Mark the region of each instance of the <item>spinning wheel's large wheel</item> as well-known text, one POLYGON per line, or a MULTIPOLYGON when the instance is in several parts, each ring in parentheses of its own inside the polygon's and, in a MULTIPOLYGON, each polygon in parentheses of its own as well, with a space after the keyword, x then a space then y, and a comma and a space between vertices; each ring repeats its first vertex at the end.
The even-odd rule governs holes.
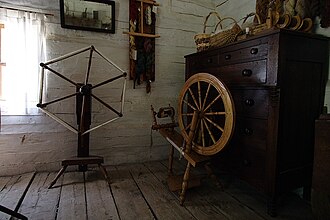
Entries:
POLYGON ((212 155, 218 152, 224 148, 230 139, 233 133, 235 120, 235 113, 233 100, 226 86, 216 77, 207 73, 198 73, 189 78, 184 85, 179 95, 178 118, 178 123, 181 130, 181 133, 187 143, 189 140, 189 133, 192 123, 194 112, 198 114, 196 127, 192 142, 192 149, 202 155, 212 155))

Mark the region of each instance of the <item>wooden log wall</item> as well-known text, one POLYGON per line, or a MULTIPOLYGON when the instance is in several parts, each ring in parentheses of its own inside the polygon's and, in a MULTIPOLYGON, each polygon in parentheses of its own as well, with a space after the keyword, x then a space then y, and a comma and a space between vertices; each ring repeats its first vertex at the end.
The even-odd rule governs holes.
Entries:
MULTIPOLYGON (((99 129, 91 132, 90 154, 104 156, 106 165, 148 161, 166 158, 168 153, 167 142, 156 132, 151 132, 152 119, 150 108, 151 103, 157 108, 168 105, 177 106, 177 96, 184 82, 184 55, 196 52, 193 36, 202 30, 202 24, 205 16, 214 8, 213 0, 159 0, 156 28, 156 32, 162 36, 156 40, 156 80, 151 85, 151 93, 147 95, 144 84, 133 90, 133 81, 128 81, 126 95, 124 114, 122 118, 99 129)), ((36 116, 2 116, 2 125, 0 139, 0 176, 23 173, 32 171, 53 170, 59 170, 61 160, 77 155, 77 136, 45 115, 41 114, 36 116)), ((26 7, 41 9, 55 14, 46 18, 46 44, 48 60, 79 49, 92 45, 123 69, 128 71, 129 67, 128 48, 128 36, 122 33, 128 30, 128 1, 115 0, 116 4, 116 34, 110 34, 66 29, 60 28, 59 11, 59 1, 48 0, 44 1, 31 0, 27 1, 19 0, 12 1, 6 0, 0 0, 0 2, 26 7)), ((74 60, 55 67, 61 72, 69 73, 69 78, 75 81, 85 75, 87 54, 80 60, 74 60)), ((62 80, 50 76, 47 81, 48 86, 47 91, 49 97, 59 97, 64 94, 70 94, 73 88, 62 80)), ((61 117, 74 123, 74 99, 59 105, 49 106, 61 117)), ((95 91, 100 98, 118 105, 114 97, 118 97, 121 91, 116 84, 110 84, 95 91)), ((93 107, 93 119, 95 124, 106 121, 107 112, 95 101, 93 107)), ((92 66, 102 71, 107 66, 100 63, 100 59, 96 59, 92 66)), ((96 76, 95 82, 106 76, 96 76)))
MULTIPOLYGON (((90 154, 105 156, 105 165, 149 161, 167 158, 167 143, 157 132, 151 132, 152 117, 150 111, 150 105, 153 104, 156 109, 169 104, 175 107, 177 106, 177 97, 184 82, 184 55, 196 52, 193 36, 202 31, 202 25, 207 14, 214 10, 218 11, 222 17, 229 16, 239 19, 255 9, 255 1, 245 0, 230 0, 222 6, 215 8, 224 0, 158 0, 159 5, 155 32, 162 37, 156 39, 156 80, 151 85, 151 94, 146 94, 144 85, 133 88, 133 81, 128 82, 127 87, 124 116, 120 119, 91 133, 90 154)), ((36 171, 50 171, 60 169, 60 160, 76 155, 77 139, 75 134, 67 130, 47 116, 42 114, 35 116, 2 116, 2 126, 0 136, 0 176, 36 171)), ((55 15, 46 17, 46 37, 47 59, 55 58, 67 53, 92 45, 112 60, 123 69, 128 71, 129 67, 128 48, 128 36, 122 33, 128 30, 128 1, 115 0, 116 4, 116 34, 109 34, 60 28, 59 11, 59 1, 47 0, 43 1, 33 0, 0 0, 0 3, 11 4, 15 6, 32 8, 53 13, 55 15)), ((85 63, 81 64, 79 60, 59 66, 62 72, 69 72, 69 77, 75 81, 85 74, 85 63)), ((63 82, 50 77, 48 81, 48 97, 57 97, 69 90, 63 82)), ((52 109, 65 119, 75 122, 75 117, 73 113, 74 105, 70 102, 66 102, 52 109)), ((120 89, 111 86, 110 91, 105 88, 98 90, 98 95, 108 101, 117 102, 112 97, 118 96, 120 89)), ((99 105, 93 103, 93 121, 98 122, 105 121, 107 114, 99 105)), ((330 109, 330 86, 328 82, 325 102, 330 109)), ((330 29, 320 29, 316 24, 316 32, 330 36, 330 29)), ((98 58, 94 67, 101 69, 106 67, 98 64, 98 58)))

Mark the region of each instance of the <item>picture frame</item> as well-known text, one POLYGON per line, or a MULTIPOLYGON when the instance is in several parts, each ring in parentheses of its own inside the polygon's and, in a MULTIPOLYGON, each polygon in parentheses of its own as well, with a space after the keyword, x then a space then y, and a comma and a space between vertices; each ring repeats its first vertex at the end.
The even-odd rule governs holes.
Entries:
POLYGON ((64 28, 91 31, 110 33, 115 33, 115 2, 110 0, 60 0, 60 13, 61 27, 64 28))

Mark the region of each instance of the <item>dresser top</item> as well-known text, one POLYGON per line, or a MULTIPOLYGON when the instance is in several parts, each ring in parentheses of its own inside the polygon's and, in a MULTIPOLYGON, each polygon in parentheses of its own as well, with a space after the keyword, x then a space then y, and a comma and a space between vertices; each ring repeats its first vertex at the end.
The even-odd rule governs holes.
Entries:
POLYGON ((330 37, 325 37, 327 36, 312 33, 308 33, 296 31, 285 29, 272 28, 264 31, 263 32, 258 34, 239 41, 236 41, 232 43, 228 44, 224 46, 215 48, 200 52, 198 52, 186 55, 185 57, 187 57, 191 55, 201 54, 211 52, 209 51, 219 50, 219 48, 223 48, 239 44, 260 38, 266 37, 274 35, 288 35, 304 37, 308 38, 312 38, 320 40, 324 40, 329 41, 330 39, 330 37))

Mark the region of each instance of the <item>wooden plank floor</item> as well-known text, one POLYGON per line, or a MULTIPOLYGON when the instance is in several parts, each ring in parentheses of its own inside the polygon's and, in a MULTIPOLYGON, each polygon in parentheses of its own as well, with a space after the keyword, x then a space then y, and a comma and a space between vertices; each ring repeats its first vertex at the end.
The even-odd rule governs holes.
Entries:
MULTIPOLYGON (((0 204, 11 209, 15 209, 32 220, 73 219, 83 220, 132 219, 214 219, 220 220, 233 219, 251 220, 268 219, 274 219, 267 215, 266 204, 266 198, 246 184, 234 178, 227 176, 218 176, 225 187, 223 192, 209 178, 203 178, 201 186, 188 190, 184 206, 179 205, 177 193, 170 192, 167 187, 166 180, 167 174, 166 161, 158 161, 138 164, 114 166, 108 166, 107 170, 111 179, 110 185, 105 181, 97 169, 83 173, 79 172, 65 172, 52 189, 46 189, 57 173, 31 173, 8 177, 0 177, 0 204)), ((311 207, 309 203, 292 193, 282 197, 279 207, 277 219, 312 219, 311 207)), ((192 174, 206 176, 203 170, 192 169, 192 174)), ((11 219, 9 215, 0 212, 0 219, 11 219)), ((176 162, 177 170, 182 170, 181 164, 176 162)))

